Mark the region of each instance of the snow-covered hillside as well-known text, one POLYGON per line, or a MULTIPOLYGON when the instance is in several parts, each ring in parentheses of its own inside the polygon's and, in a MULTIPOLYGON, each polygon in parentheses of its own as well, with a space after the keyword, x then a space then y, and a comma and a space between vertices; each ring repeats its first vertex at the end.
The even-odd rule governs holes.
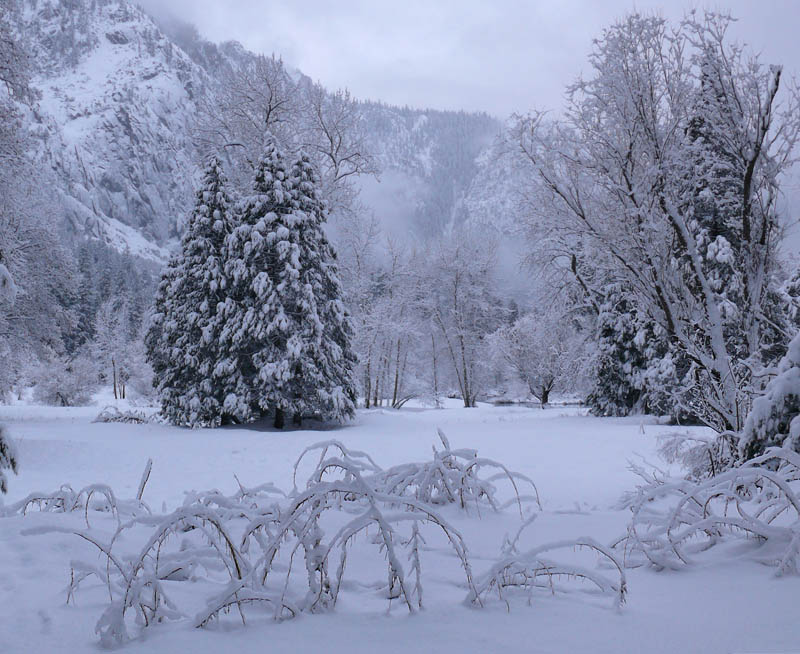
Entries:
MULTIPOLYGON (((201 39, 192 28, 175 20, 156 21, 136 5, 119 0, 10 0, 11 15, 17 32, 34 61, 36 74, 33 83, 42 94, 34 111, 28 113, 28 127, 39 139, 41 157, 55 172, 65 219, 76 232, 107 241, 119 251, 163 261, 169 241, 176 236, 191 199, 199 160, 193 132, 198 104, 230 71, 256 56, 234 43, 215 45, 201 39)), ((454 212, 476 169, 475 159, 499 130, 499 123, 486 115, 401 109, 374 103, 364 103, 369 145, 379 166, 381 180, 363 179, 364 199, 382 221, 419 228, 422 234, 436 233, 450 221, 459 219, 454 212)))

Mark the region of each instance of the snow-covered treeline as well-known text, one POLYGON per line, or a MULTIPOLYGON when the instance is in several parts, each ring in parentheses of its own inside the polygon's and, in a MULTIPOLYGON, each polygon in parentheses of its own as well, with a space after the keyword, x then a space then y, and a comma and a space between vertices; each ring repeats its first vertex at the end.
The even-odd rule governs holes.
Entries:
POLYGON ((781 66, 768 66, 726 37, 731 18, 711 12, 702 16, 692 14, 675 26, 661 18, 632 14, 605 30, 592 51, 590 75, 570 86, 565 119, 556 122, 537 112, 520 118, 510 135, 516 157, 531 171, 526 222, 531 240, 551 267, 561 270, 594 320, 598 357, 591 402, 599 413, 627 413, 638 409, 668 413, 678 418, 698 420, 736 438, 756 397, 796 330, 794 300, 783 283, 789 272, 778 257, 782 233, 788 219, 779 208, 780 186, 794 160, 794 147, 800 132, 800 93, 783 78, 781 66))

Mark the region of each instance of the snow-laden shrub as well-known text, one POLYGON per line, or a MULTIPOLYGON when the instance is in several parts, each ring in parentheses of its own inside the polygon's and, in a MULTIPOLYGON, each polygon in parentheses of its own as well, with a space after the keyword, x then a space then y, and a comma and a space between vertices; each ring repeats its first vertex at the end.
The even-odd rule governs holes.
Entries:
MULTIPOLYGON (((67 511, 83 508, 87 518, 87 530, 71 531, 99 549, 102 564, 72 561, 68 602, 87 578, 98 578, 108 593, 109 603, 95 626, 103 645, 117 645, 130 639, 132 629, 187 617, 177 598, 181 593, 176 584, 193 581, 191 595, 205 594, 205 606, 191 618, 194 626, 205 626, 234 611, 244 624, 254 605, 276 620, 333 609, 346 582, 349 558, 368 556, 372 545, 379 560, 385 561, 386 580, 376 587, 391 605, 397 601, 412 614, 423 606, 424 553, 428 539, 439 538, 458 563, 468 604, 482 605, 494 590, 507 602, 515 586, 529 593, 544 587, 554 591, 557 581, 586 580, 621 604, 626 591, 622 567, 605 548, 588 538, 542 546, 521 554, 515 549, 522 529, 534 521, 529 518, 488 572, 476 579, 463 537, 441 514, 442 503, 466 507, 471 503, 503 508, 491 482, 478 476, 481 468, 498 468, 513 488, 514 502, 523 502, 515 483, 527 479, 494 462, 480 459, 473 450, 453 450, 442 433, 443 451, 434 450, 434 462, 402 465, 383 470, 367 453, 351 450, 338 441, 324 441, 304 450, 294 467, 295 485, 288 495, 269 483, 225 495, 218 490, 188 493, 182 506, 169 514, 153 515, 140 500, 152 466, 146 467, 136 500, 122 502, 105 486, 90 486, 76 494, 67 487, 57 493, 32 495, 8 509, 16 515, 38 505, 42 510, 67 511), (618 581, 584 567, 551 563, 544 555, 552 549, 571 547, 588 549, 608 559, 621 575, 618 581), (89 529, 89 508, 114 512, 118 527, 110 540, 89 529), (311 453, 320 453, 304 485, 297 488, 297 471, 311 453), (365 545, 353 550, 356 539, 365 545)), ((56 527, 39 527, 27 533, 68 530, 56 527)))
POLYGON ((245 621, 244 606, 251 604, 265 605, 276 620, 303 613, 333 609, 343 582, 350 544, 361 534, 387 560, 386 598, 402 602, 411 613, 422 605, 421 557, 422 529, 427 526, 440 530, 462 565, 466 587, 472 589, 472 573, 463 538, 441 515, 425 503, 380 492, 361 476, 359 466, 352 466, 345 451, 343 457, 323 457, 304 489, 281 501, 279 491, 269 484, 253 489, 241 488, 233 497, 214 492, 190 495, 184 505, 172 513, 158 516, 142 515, 122 524, 109 543, 83 531, 79 535, 93 544, 108 558, 108 565, 101 567, 73 562, 70 597, 88 576, 98 577, 106 585, 112 600, 96 625, 103 644, 110 645, 127 641, 132 622, 143 626, 185 617, 168 595, 165 582, 203 578, 218 589, 208 597, 206 607, 194 617, 195 626, 203 626, 234 609, 245 621), (154 530, 135 556, 118 555, 114 550, 122 534, 141 525, 154 530), (412 565, 407 573, 401 561, 403 551, 412 565), (326 520, 333 513, 339 520, 326 520))
POLYGON ((55 406, 84 406, 90 403, 92 394, 98 387, 96 368, 87 357, 81 356, 71 360, 57 360, 43 364, 36 374, 36 383, 33 394, 34 400, 40 403, 55 406))
POLYGON ((634 468, 645 482, 626 500, 633 514, 626 536, 615 545, 624 549, 626 564, 631 567, 648 564, 660 569, 675 568, 691 563, 693 555, 732 539, 746 539, 754 541, 754 554, 759 561, 778 568, 778 574, 797 572, 800 559, 800 455, 791 450, 774 448, 740 466, 701 481, 671 479, 659 471, 647 472, 642 468, 634 468))
POLYGON ((658 455, 668 463, 680 465, 686 472, 687 478, 695 480, 704 479, 715 475, 732 467, 737 458, 735 441, 729 433, 715 434, 706 436, 694 433, 673 432, 668 434, 661 435, 657 437, 659 444, 658 455))
POLYGON ((122 410, 112 405, 104 407, 104 408, 93 421, 96 423, 107 423, 111 422, 131 424, 145 424, 153 422, 152 418, 142 411, 130 410, 122 410))
POLYGON ((773 446, 789 448, 796 452, 800 451, 800 332, 789 345, 786 355, 778 364, 778 375, 769 382, 762 396, 756 399, 748 416, 739 443, 739 454, 745 461, 763 453, 765 449, 773 446))
POLYGON ((359 470, 371 486, 389 495, 414 498, 420 501, 435 505, 456 503, 466 511, 471 504, 478 508, 483 502, 498 512, 512 503, 517 504, 522 515, 522 501, 535 501, 541 510, 538 491, 533 481, 525 475, 511 471, 501 463, 479 456, 476 449, 453 449, 444 433, 439 429, 437 433, 444 449, 438 450, 433 446, 433 459, 427 462, 402 464, 383 470, 366 453, 349 451, 338 441, 328 441, 310 446, 303 452, 295 465, 295 479, 298 466, 307 454, 319 450, 323 459, 330 448, 337 448, 350 466, 359 470), (508 481, 513 492, 513 497, 505 502, 498 500, 495 482, 503 480, 508 481), (520 495, 517 482, 526 483, 532 490, 534 495, 520 495), (498 471, 485 478, 480 477, 483 469, 493 469, 498 471))
POLYGON ((75 491, 70 484, 63 484, 59 489, 49 492, 33 492, 21 500, 6 506, 0 506, 0 517, 8 517, 16 515, 25 515, 34 508, 40 512, 59 513, 83 512, 87 528, 90 528, 89 511, 111 513, 120 525, 123 518, 135 518, 140 515, 152 513, 149 506, 142 501, 142 496, 152 468, 152 460, 148 459, 140 481, 136 499, 130 500, 118 499, 112 489, 107 484, 92 484, 75 491))
POLYGON ((138 500, 121 500, 116 497, 112 489, 104 484, 91 484, 76 491, 68 484, 64 484, 59 489, 49 492, 34 492, 17 502, 0 508, 0 516, 25 515, 32 510, 55 513, 83 512, 87 526, 90 527, 89 520, 89 511, 111 513, 120 523, 123 517, 132 517, 150 512, 149 506, 138 500))
MULTIPOLYGON (((6 493, 8 489, 8 483, 6 473, 6 469, 16 474, 18 465, 18 457, 15 446, 11 441, 7 431, 4 425, 0 424, 0 494, 6 493)), ((0 511, 2 511, 2 506, 0 506, 0 511)))
POLYGON ((507 543, 502 555, 489 571, 477 578, 465 601, 469 604, 478 604, 484 602, 494 593, 510 608, 509 598, 513 595, 522 594, 530 602, 535 592, 543 590, 553 594, 560 590, 566 591, 566 582, 589 582, 601 596, 610 597, 618 609, 626 600, 627 584, 623 565, 609 549, 590 537, 586 537, 547 544, 522 552, 517 549, 518 534, 514 540, 507 543), (617 572, 616 578, 612 579, 592 568, 556 562, 547 556, 550 552, 561 549, 585 550, 600 557, 605 564, 617 572))

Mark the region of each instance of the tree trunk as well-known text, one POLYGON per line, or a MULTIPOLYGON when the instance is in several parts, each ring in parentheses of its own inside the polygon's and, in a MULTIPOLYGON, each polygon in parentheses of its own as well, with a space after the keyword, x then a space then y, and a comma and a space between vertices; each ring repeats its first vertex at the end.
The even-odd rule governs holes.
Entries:
POLYGON ((364 396, 365 408, 369 409, 371 405, 372 382, 371 373, 372 348, 371 344, 368 350, 364 375, 365 381, 365 392, 364 396))
POLYGON ((436 408, 441 408, 439 393, 437 365, 437 355, 434 334, 431 332, 433 368, 433 387, 434 399, 436 408))
POLYGON ((115 360, 112 356, 112 379, 114 396, 115 400, 118 399, 117 386, 117 377, 115 360))
POLYGON ((540 405, 543 410, 548 404, 550 388, 546 386, 542 386, 541 394, 540 405))
POLYGON ((300 427, 302 424, 302 414, 299 412, 295 412, 293 415, 292 421, 293 425, 300 427))
POLYGON ((274 429, 283 429, 285 422, 285 417, 283 409, 277 407, 275 411, 274 422, 274 429))
POLYGON ((392 403, 392 408, 397 408, 398 397, 400 384, 400 372, 401 350, 401 339, 398 339, 396 351, 396 355, 393 390, 392 403))

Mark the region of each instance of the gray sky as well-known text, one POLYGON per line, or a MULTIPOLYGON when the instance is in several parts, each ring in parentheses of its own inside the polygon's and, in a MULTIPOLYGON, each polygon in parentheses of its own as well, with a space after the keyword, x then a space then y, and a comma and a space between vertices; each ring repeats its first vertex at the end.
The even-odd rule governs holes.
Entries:
POLYGON ((690 7, 729 8, 738 19, 733 35, 762 53, 766 62, 785 64, 788 73, 794 74, 800 63, 800 0, 731 0, 721 3, 612 0, 307 0, 141 0, 146 7, 166 9, 197 26, 201 34, 213 41, 236 40, 255 52, 281 54, 286 62, 330 88, 348 87, 356 97, 381 100, 391 104, 450 109, 484 110, 501 117, 535 107, 557 109, 562 103, 564 85, 586 70, 586 55, 602 29, 634 8, 644 11, 656 10, 667 18, 678 18, 690 7))

